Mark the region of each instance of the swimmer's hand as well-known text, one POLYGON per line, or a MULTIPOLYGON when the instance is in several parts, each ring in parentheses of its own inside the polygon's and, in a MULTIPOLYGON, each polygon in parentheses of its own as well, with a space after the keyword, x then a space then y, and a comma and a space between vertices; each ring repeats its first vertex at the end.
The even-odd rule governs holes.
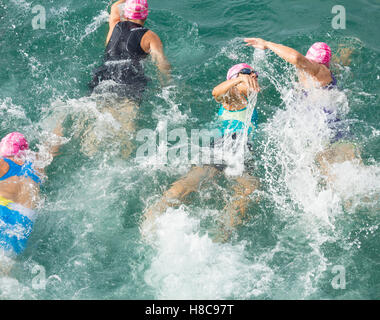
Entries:
POLYGON ((247 86, 247 90, 250 91, 259 92, 260 90, 260 88, 256 77, 255 74, 252 73, 251 75, 241 74, 240 73, 238 79, 241 79, 241 82, 245 84, 247 86))
POLYGON ((227 80, 221 83, 213 89, 212 94, 217 102, 222 102, 224 98, 225 95, 229 93, 232 88, 242 84, 246 86, 248 92, 248 94, 250 90, 253 91, 259 92, 260 88, 255 75, 253 74, 249 75, 239 74, 239 76, 238 77, 233 79, 227 80))
POLYGON ((244 41, 244 43, 245 41, 247 46, 251 46, 258 49, 264 50, 268 49, 268 46, 267 41, 264 40, 260 38, 245 38, 244 41))

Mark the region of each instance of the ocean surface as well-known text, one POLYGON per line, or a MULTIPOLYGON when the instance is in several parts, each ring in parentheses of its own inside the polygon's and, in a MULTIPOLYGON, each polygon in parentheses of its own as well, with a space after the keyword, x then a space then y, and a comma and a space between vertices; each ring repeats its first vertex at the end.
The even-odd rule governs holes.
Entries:
MULTIPOLYGON (((140 228, 144 210, 157 201, 165 190, 191 168, 190 161, 162 163, 149 159, 137 162, 135 150, 129 157, 123 156, 125 137, 112 113, 99 106, 99 99, 105 99, 113 107, 112 96, 92 97, 87 87, 93 69, 102 63, 110 1, 0 0, 0 136, 16 130, 26 134, 34 151, 52 137, 52 130, 62 120, 66 141, 59 155, 46 170, 48 179, 41 189, 42 199, 38 209, 39 214, 26 251, 16 259, 10 276, 0 276, 0 299, 380 299, 380 67, 379 0, 340 0, 347 12, 346 29, 335 30, 332 26, 334 1, 257 0, 149 0, 150 14, 146 25, 159 35, 172 68, 173 80, 169 86, 161 86, 154 66, 149 59, 144 62, 146 74, 152 79, 137 113, 135 132, 148 128, 154 132, 184 128, 189 136, 192 129, 207 128, 216 118, 218 104, 212 99, 211 90, 223 80, 229 67, 240 62, 251 63, 258 71, 262 89, 257 98, 259 125, 254 141, 254 152, 248 156, 254 165, 247 170, 260 180, 260 188, 248 208, 247 221, 235 230, 230 240, 223 243, 214 241, 212 229, 232 195, 233 180, 227 176, 208 183, 180 207, 169 209, 158 219, 154 237, 149 242, 141 235, 140 228), (296 79, 295 69, 270 52, 260 52, 244 45, 244 37, 258 37, 290 46, 305 54, 313 42, 326 41, 335 53, 341 48, 353 48, 350 66, 332 65, 340 88, 339 93, 301 99, 289 98, 296 79), (335 184, 323 184, 314 158, 324 149, 330 133, 320 106, 328 106, 336 109, 350 133, 349 140, 359 147, 363 163, 347 162, 334 165, 335 184), (33 8, 42 5, 47 13, 45 30, 32 28, 33 8)), ((132 137, 130 141, 137 148, 143 144, 132 137)))

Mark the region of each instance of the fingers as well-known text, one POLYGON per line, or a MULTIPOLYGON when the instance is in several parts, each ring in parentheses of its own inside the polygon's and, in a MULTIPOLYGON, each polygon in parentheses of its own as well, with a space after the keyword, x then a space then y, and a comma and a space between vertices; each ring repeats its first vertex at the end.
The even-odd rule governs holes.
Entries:
POLYGON ((250 80, 250 86, 253 91, 256 91, 256 86, 255 82, 251 77, 250 80))
POLYGON ((250 76, 252 81, 254 90, 257 92, 261 91, 260 90, 260 89, 257 78, 255 75, 256 74, 251 74, 251 76, 250 76))
POLYGON ((246 81, 247 89, 250 91, 254 90, 255 86, 254 82, 251 76, 247 76, 246 81))
POLYGON ((240 77, 242 78, 243 82, 246 86, 248 91, 252 90, 253 91, 259 92, 260 90, 260 88, 257 79, 252 75, 248 75, 240 74, 239 78, 240 77))
POLYGON ((252 80, 250 76, 248 75, 244 75, 244 79, 246 86, 247 84, 247 89, 251 89, 253 88, 252 84, 252 80))
POLYGON ((254 90, 255 90, 255 86, 256 86, 254 79, 253 80, 251 76, 250 79, 250 88, 254 90))
POLYGON ((256 92, 260 92, 260 88, 257 80, 254 80, 254 89, 256 92))
POLYGON ((248 80, 247 82, 248 86, 249 89, 254 90, 255 86, 255 82, 251 75, 247 76, 248 80))
POLYGON ((255 48, 264 50, 267 49, 266 41, 260 38, 245 38, 244 40, 247 44, 245 45, 250 46, 251 46, 255 48))
POLYGON ((248 43, 248 45, 253 45, 257 44, 259 39, 257 38, 246 38, 245 37, 244 42, 248 43))
POLYGON ((250 90, 254 91, 259 92, 260 90, 257 79, 252 75, 244 75, 244 82, 246 85, 248 90, 250 90))

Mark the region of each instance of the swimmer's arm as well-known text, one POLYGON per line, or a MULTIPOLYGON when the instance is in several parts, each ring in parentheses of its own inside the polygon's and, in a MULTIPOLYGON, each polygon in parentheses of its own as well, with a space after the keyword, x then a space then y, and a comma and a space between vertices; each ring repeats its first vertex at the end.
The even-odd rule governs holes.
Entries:
POLYGON ((212 94, 217 102, 223 102, 224 98, 224 97, 230 90, 230 89, 243 82, 243 79, 241 77, 233 79, 224 81, 213 89, 212 94))
POLYGON ((7 173, 9 169, 9 165, 2 159, 0 159, 0 178, 4 176, 7 173))
POLYGON ((230 93, 230 90, 237 85, 241 83, 245 84, 247 92, 248 93, 244 93, 244 95, 248 94, 249 95, 251 91, 258 92, 260 91, 260 88, 256 78, 254 74, 249 75, 243 74, 239 74, 237 78, 228 80, 225 81, 214 88, 212 93, 216 101, 221 103, 225 101, 226 94, 230 93))
POLYGON ((312 76, 316 76, 320 70, 320 65, 315 63, 310 62, 306 57, 294 49, 283 45, 271 42, 258 38, 247 38, 243 40, 249 45, 247 46, 252 46, 256 48, 264 50, 268 49, 272 51, 280 57, 286 61, 294 65, 299 69, 304 71, 312 76))
POLYGON ((114 29, 117 23, 120 22, 120 14, 118 6, 126 1, 124 0, 120 0, 116 2, 111 6, 111 11, 109 19, 109 30, 106 41, 106 45, 107 45, 112 35, 114 29))
MULTIPOLYGON (((167 83, 171 80, 171 66, 166 57, 164 53, 163 46, 161 40, 157 34, 150 30, 146 33, 142 39, 141 46, 143 50, 151 55, 153 61, 156 65, 161 74, 165 77, 167 83)), ((160 79, 162 83, 165 82, 160 79)))

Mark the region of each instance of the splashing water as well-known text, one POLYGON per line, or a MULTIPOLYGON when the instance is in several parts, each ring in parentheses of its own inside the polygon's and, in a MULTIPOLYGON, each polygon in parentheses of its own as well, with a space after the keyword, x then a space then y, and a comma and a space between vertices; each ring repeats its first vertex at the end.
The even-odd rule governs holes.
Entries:
POLYGON ((259 202, 252 201, 247 211, 248 221, 236 231, 228 243, 213 243, 212 232, 232 194, 232 179, 228 176, 209 183, 178 209, 168 209, 159 219, 153 241, 147 243, 140 233, 141 218, 147 207, 161 196, 170 185, 189 170, 189 164, 177 163, 166 166, 147 159, 145 163, 136 163, 133 152, 128 158, 121 155, 120 141, 137 142, 123 131, 120 119, 106 109, 107 104, 118 106, 113 95, 88 96, 87 84, 93 68, 99 64, 104 51, 104 40, 107 30, 105 9, 109 0, 88 3, 63 2, 60 8, 50 8, 46 1, 48 17, 47 30, 34 31, 30 27, 30 4, 25 1, 4 1, 0 6, 8 9, 0 19, 8 29, 0 41, 2 47, 0 97, 1 135, 17 129, 29 137, 32 150, 40 149, 45 141, 55 142, 52 133, 58 119, 62 119, 66 138, 60 154, 46 169, 47 181, 41 191, 43 198, 36 223, 26 251, 13 262, 11 274, 0 277, 0 299, 226 299, 379 299, 379 267, 379 149, 378 87, 380 70, 373 62, 379 59, 378 44, 374 43, 367 21, 371 15, 360 11, 369 8, 376 12, 375 5, 358 1, 346 6, 357 12, 362 22, 354 38, 323 28, 318 19, 332 2, 299 4, 307 13, 312 5, 313 13, 300 21, 288 18, 296 11, 279 1, 247 7, 243 18, 238 4, 232 1, 197 4, 162 0, 153 5, 147 24, 162 38, 167 56, 173 67, 173 84, 160 89, 154 67, 147 62, 146 74, 152 78, 136 118, 136 130, 148 128, 158 133, 166 123, 169 128, 183 127, 187 130, 205 127, 214 119, 218 108, 211 98, 211 88, 223 80, 229 65, 251 61, 260 76, 261 93, 251 96, 246 122, 250 120, 255 104, 259 115, 259 126, 253 141, 253 155, 245 149, 248 135, 239 141, 238 157, 228 159, 232 165, 229 175, 239 174, 244 168, 244 161, 253 160, 255 165, 247 171, 260 179, 259 202), (295 79, 296 73, 272 53, 259 51, 244 47, 241 35, 254 35, 290 45, 304 53, 311 42, 326 38, 335 50, 342 42, 355 48, 351 66, 337 68, 337 77, 344 91, 325 93, 315 90, 306 97, 299 94, 295 79), (327 182, 316 161, 317 154, 326 150, 333 135, 324 108, 334 112, 352 132, 352 140, 361 148, 362 162, 352 161, 331 165, 330 174, 335 177, 333 183, 327 182), (332 288, 332 268, 337 265, 345 266, 348 281, 345 291, 332 288), (47 281, 44 289, 35 288, 35 267, 44 267, 47 281), (252 34, 252 20, 244 22, 249 15, 255 16, 255 30, 252 34), (300 36, 300 28, 309 32, 300 36), (281 12, 275 18, 271 12, 281 12))
POLYGON ((157 299, 219 299, 238 298, 247 299, 257 297, 267 297, 268 285, 271 281, 273 276, 272 270, 259 261, 252 263, 245 257, 245 247, 243 243, 235 245, 214 243, 207 234, 203 235, 199 234, 200 220, 188 216, 186 206, 179 209, 170 209, 158 219, 157 234, 154 247, 157 251, 157 255, 153 257, 151 267, 145 274, 145 281, 157 290, 157 299))

